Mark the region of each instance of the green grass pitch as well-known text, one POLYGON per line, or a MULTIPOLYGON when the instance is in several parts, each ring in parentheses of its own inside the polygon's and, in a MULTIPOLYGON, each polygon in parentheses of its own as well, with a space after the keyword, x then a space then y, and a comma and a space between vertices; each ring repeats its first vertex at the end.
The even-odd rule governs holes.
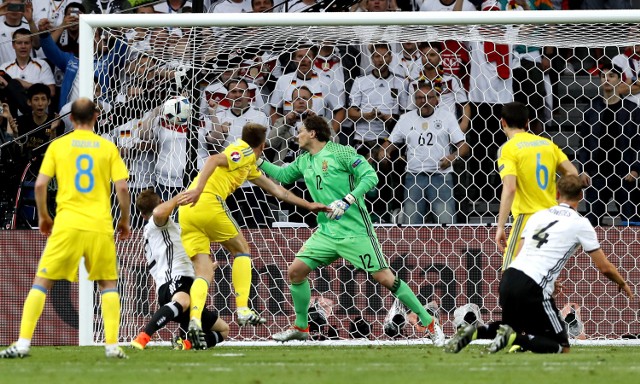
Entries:
POLYGON ((398 346, 333 346, 312 345, 306 346, 250 347, 224 346, 205 351, 173 351, 166 347, 154 347, 141 351, 127 349, 129 360, 107 360, 102 347, 35 347, 28 358, 0 360, 0 383, 159 383, 224 383, 273 384, 360 383, 366 384, 415 383, 506 383, 619 384, 640 382, 640 347, 616 346, 574 347, 568 355, 535 355, 530 353, 512 354, 501 353, 493 355, 484 354, 484 346, 472 345, 457 355, 446 354, 441 350, 428 345, 398 346))

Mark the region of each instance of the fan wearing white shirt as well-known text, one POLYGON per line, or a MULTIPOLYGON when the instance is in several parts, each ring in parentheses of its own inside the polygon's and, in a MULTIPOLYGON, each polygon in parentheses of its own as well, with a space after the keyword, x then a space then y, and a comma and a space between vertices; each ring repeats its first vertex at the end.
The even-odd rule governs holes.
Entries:
POLYGON ((430 213, 435 217, 434 223, 445 224, 455 224, 456 202, 453 195, 454 179, 452 164, 457 158, 467 156, 469 149, 455 116, 445 108, 438 108, 439 95, 430 82, 419 82, 413 98, 418 109, 403 114, 399 119, 388 140, 384 144, 386 156, 390 156, 401 147, 405 146, 407 163, 404 185, 405 189, 405 198, 403 204, 403 214, 409 218, 409 224, 425 224, 430 213), (450 147, 456 147, 455 151, 451 153, 450 147))
POLYGON ((557 186, 559 205, 533 214, 525 226, 518 256, 504 272, 499 289, 499 302, 502 308, 502 322, 495 322, 480 326, 469 325, 459 331, 447 344, 445 348, 447 352, 457 353, 475 339, 493 339, 488 349, 489 354, 505 349, 509 351, 531 351, 535 353, 568 353, 570 349, 566 325, 561 317, 553 297, 555 282, 567 262, 580 246, 588 254, 596 268, 606 277, 617 284, 619 291, 623 291, 632 300, 634 293, 613 264, 609 262, 600 246, 595 230, 588 220, 577 212, 579 202, 583 197, 583 183, 577 175, 567 175, 559 179, 557 186))
MULTIPOLYGON (((224 109, 212 107, 214 114, 210 116, 212 127, 208 134, 207 139, 212 145, 220 151, 228 145, 241 138, 243 127, 247 124, 252 123, 259 124, 267 128, 267 136, 269 132, 269 118, 262 112, 250 106, 250 98, 248 94, 249 86, 246 80, 233 78, 224 85, 228 92, 226 98, 231 104, 230 108, 224 109)), ((263 190, 246 180, 227 200, 227 204, 237 223, 243 228, 256 228, 262 226, 268 226, 275 221, 263 190)))

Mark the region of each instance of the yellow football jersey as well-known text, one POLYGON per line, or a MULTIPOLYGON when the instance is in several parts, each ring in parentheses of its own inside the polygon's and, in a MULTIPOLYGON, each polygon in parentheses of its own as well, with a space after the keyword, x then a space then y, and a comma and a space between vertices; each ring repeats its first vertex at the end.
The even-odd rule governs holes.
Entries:
MULTIPOLYGON (((217 167, 207 182, 201 197, 210 200, 217 201, 215 196, 219 196, 224 200, 246 181, 255 179, 263 175, 257 168, 255 163, 256 159, 253 150, 247 143, 239 139, 226 147, 223 153, 227 158, 228 167, 217 167)), ((188 189, 190 189, 196 186, 200 175, 198 175, 192 182, 188 189)))
POLYGON ((128 178, 128 171, 115 145, 111 142, 90 131, 78 130, 53 141, 46 151, 40 170, 42 174, 56 178, 58 187, 56 199, 57 206, 54 224, 56 229, 61 228, 72 228, 96 232, 113 233, 113 228, 110 197, 111 193, 111 181, 123 180, 128 178))
POLYGON ((521 214, 530 214, 556 205, 556 172, 557 166, 568 158, 551 140, 526 132, 522 132, 517 134, 501 147, 498 156, 498 168, 501 179, 510 174, 516 176, 516 192, 511 211, 513 216, 521 214))

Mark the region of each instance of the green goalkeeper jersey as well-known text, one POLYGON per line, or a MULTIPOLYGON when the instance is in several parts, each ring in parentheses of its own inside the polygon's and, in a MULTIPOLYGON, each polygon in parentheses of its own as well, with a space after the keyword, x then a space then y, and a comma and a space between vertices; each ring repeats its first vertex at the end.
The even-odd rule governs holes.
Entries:
POLYGON ((364 194, 378 184, 378 178, 375 171, 363 156, 357 154, 354 148, 328 141, 324 148, 313 156, 307 152, 298 156, 294 162, 284 168, 265 161, 260 167, 267 175, 284 184, 289 184, 303 178, 314 201, 327 205, 343 198, 350 193, 356 198, 356 202, 351 206, 339 220, 329 220, 325 213, 318 213, 318 223, 320 232, 334 238, 344 238, 356 236, 376 236, 363 198, 364 194))

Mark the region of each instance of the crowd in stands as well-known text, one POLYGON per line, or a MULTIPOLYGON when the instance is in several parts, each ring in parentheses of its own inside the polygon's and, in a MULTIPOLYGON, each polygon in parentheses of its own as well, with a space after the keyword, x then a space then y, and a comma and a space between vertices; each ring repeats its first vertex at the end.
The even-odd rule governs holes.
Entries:
MULTIPOLYGON (((377 222, 454 224, 472 222, 477 201, 495 202, 499 196, 500 181, 496 168, 497 152, 506 139, 500 124, 500 105, 515 100, 530 106, 530 131, 544 135, 559 101, 554 98, 554 87, 561 73, 591 72, 601 91, 584 112, 584 121, 575 130, 583 140, 575 162, 593 187, 585 194, 592 223, 601 225, 610 199, 618 203, 623 221, 640 222, 639 199, 640 97, 640 44, 609 59, 603 56, 595 70, 574 67, 570 51, 547 47, 515 46, 490 42, 424 41, 343 46, 330 43, 291 45, 279 51, 262 49, 223 53, 202 58, 202 62, 213 61, 221 71, 198 80, 200 100, 192 100, 200 126, 170 124, 162 119, 160 105, 177 90, 157 85, 191 77, 184 63, 157 60, 183 50, 192 32, 178 28, 134 29, 106 34, 98 28, 95 37, 95 97, 102 112, 97 131, 115 142, 129 166, 132 198, 150 187, 167 200, 185 188, 206 157, 238 138, 244 123, 255 122, 269 127, 267 159, 279 164, 290 163, 299 153, 295 136, 305 117, 316 114, 328 120, 334 131, 334 140, 354 146, 379 171, 380 184, 367 194, 377 222)), ((0 152, 1 158, 0 223, 4 228, 30 226, 29 219, 16 214, 25 198, 25 188, 49 142, 69 130, 68 107, 79 96, 78 15, 86 13, 190 13, 194 6, 187 0, 143 1, 105 0, 4 0, 0 8, 0 152)), ((490 11, 631 8, 629 0, 537 0, 362 0, 349 9, 353 12, 418 11, 490 11)), ((291 207, 277 205, 258 188, 246 184, 227 201, 241 227, 261 227, 281 219, 314 225, 314 218, 291 207)), ((285 1, 269 0, 204 0, 205 12, 300 12, 318 8, 315 0, 285 1)), ((143 224, 139 215, 132 216, 134 228, 143 224)))

